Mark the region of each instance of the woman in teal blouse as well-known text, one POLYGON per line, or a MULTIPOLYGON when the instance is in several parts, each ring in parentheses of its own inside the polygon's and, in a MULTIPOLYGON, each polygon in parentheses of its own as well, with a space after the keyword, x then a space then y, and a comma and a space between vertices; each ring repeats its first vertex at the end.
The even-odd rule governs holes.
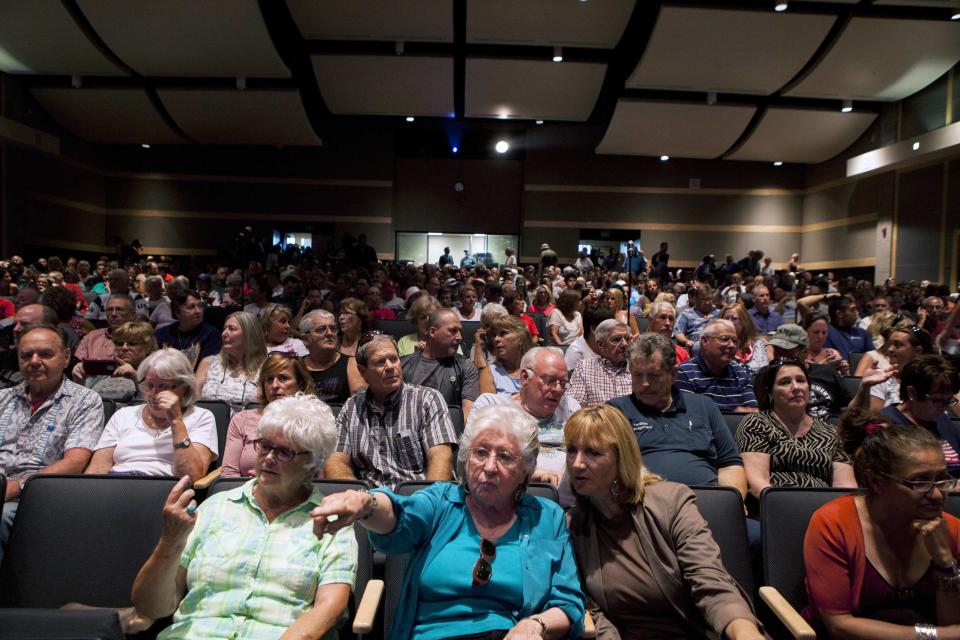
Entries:
POLYGON ((463 484, 437 483, 410 496, 399 496, 384 488, 371 492, 347 492, 329 496, 312 512, 318 536, 356 521, 368 529, 374 546, 387 554, 409 554, 389 640, 435 640, 453 638, 545 638, 578 637, 583 633, 584 604, 563 513, 558 504, 525 494, 539 452, 537 424, 524 412, 513 406, 491 406, 474 411, 461 439, 458 459, 463 484))

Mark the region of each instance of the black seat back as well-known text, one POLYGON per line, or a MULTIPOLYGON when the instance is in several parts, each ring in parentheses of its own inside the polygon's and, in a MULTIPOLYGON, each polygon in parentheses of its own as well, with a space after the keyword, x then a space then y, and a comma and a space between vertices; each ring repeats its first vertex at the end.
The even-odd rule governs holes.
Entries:
POLYGON ((215 463, 216 468, 220 465, 224 451, 227 433, 231 417, 231 406, 225 402, 218 400, 210 401, 197 401, 195 406, 211 411, 215 418, 219 451, 215 463))
POLYGON ((698 509, 706 521, 713 536, 719 547, 724 566, 731 575, 750 596, 754 595, 754 579, 741 495, 733 486, 691 486, 696 496, 698 509))
POLYGON ((851 372, 855 372, 860 361, 865 354, 862 352, 851 352, 849 355, 849 367, 851 372))
POLYGON ((73 600, 92 606, 113 607, 129 607, 133 580, 157 543, 163 525, 162 508, 177 478, 44 475, 32 476, 25 485, 0 572, 0 592, 5 606, 45 608, 57 608, 73 600))
POLYGON ((845 390, 849 393, 851 397, 855 396, 860 386, 861 378, 859 377, 848 376, 842 378, 842 383, 845 390))
POLYGON ((462 434, 465 428, 465 419, 462 407, 453 405, 448 405, 447 408, 458 439, 462 434))
POLYGON ((406 320, 395 320, 377 319, 374 324, 375 328, 392 336, 397 340, 406 335, 418 333, 415 325, 406 320))
POLYGON ((737 413, 730 413, 724 412, 722 414, 726 424, 730 431, 731 434, 735 439, 737 431, 742 420, 745 416, 745 414, 737 413))
POLYGON ((475 340, 475 335, 481 326, 480 321, 462 321, 462 327, 461 332, 462 336, 461 351, 468 358, 475 340))

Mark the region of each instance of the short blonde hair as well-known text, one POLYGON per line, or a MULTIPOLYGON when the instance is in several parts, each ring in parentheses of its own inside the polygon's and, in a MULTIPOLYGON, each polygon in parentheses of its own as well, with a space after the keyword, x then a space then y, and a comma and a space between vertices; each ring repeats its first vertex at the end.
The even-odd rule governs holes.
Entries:
POLYGON ((568 447, 574 441, 593 444, 612 445, 617 457, 617 477, 623 487, 621 502, 635 505, 642 503, 645 486, 663 479, 650 471, 643 465, 641 452, 635 436, 629 423, 622 412, 610 405, 595 405, 582 408, 572 415, 565 424, 563 437, 564 447, 568 447))

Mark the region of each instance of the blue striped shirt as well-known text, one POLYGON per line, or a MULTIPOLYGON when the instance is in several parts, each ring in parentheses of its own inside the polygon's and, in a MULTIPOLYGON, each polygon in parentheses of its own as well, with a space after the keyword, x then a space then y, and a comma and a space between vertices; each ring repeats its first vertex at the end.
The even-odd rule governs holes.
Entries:
POLYGON ((751 378, 748 370, 736 361, 730 362, 726 369, 719 374, 713 373, 700 353, 678 367, 676 386, 682 390, 702 395, 711 399, 722 412, 733 412, 739 407, 751 407, 756 408, 758 404, 753 390, 751 378))

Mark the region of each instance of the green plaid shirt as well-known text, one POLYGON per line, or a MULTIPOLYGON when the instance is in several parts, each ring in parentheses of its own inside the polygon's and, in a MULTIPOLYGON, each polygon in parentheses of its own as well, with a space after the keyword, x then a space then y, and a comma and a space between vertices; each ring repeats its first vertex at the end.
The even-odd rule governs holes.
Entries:
MULTIPOLYGON (((313 608, 317 586, 334 583, 346 583, 353 587, 356 575, 357 546, 353 527, 348 527, 319 539, 313 534, 310 512, 324 497, 316 487, 304 503, 268 522, 252 495, 255 479, 238 488, 212 496, 203 502, 198 510, 198 518, 179 562, 187 571, 187 592, 174 616, 174 622, 157 637, 165 640, 176 638, 278 638, 299 616, 313 608)), ((326 636, 326 640, 334 640, 337 636, 335 628, 326 636)))

